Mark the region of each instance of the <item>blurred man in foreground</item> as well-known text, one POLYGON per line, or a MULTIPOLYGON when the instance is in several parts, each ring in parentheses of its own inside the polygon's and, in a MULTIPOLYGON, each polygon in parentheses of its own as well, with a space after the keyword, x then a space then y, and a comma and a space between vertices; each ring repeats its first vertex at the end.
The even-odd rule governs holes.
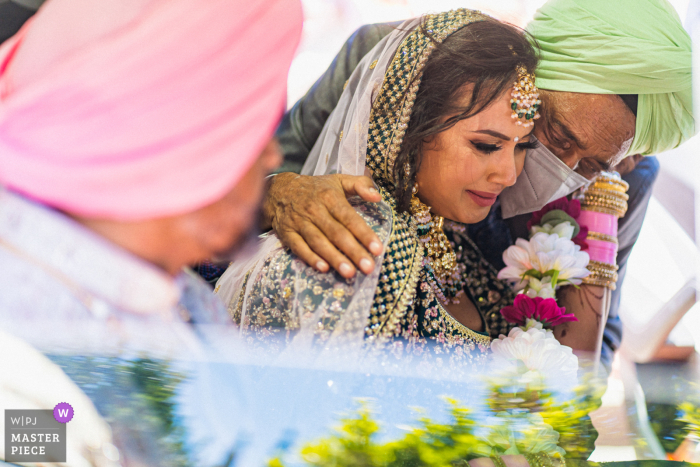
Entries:
POLYGON ((280 155, 272 136, 285 105, 287 71, 300 36, 301 10, 297 0, 250 2, 216 0, 195 6, 190 0, 52 0, 0 49, 0 186, 0 264, 0 327, 33 343, 47 345, 64 328, 81 327, 84 338, 77 345, 88 347, 154 339, 140 330, 145 322, 227 322, 226 314, 203 283, 182 270, 183 266, 213 257, 227 258, 243 242, 256 219, 266 175, 280 163, 280 155))

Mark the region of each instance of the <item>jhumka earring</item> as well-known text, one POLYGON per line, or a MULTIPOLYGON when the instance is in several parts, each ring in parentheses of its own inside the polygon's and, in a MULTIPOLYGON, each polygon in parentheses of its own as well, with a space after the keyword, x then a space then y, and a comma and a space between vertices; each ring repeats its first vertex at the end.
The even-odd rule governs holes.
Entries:
POLYGON ((463 287, 462 274, 465 268, 457 263, 457 259, 452 247, 443 230, 444 217, 432 215, 430 211, 430 207, 421 202, 417 196, 418 184, 414 182, 411 201, 411 212, 416 224, 417 233, 425 251, 426 266, 432 271, 435 281, 430 281, 431 287, 442 304, 459 303, 458 297, 463 293, 463 287))
POLYGON ((524 65, 518 65, 516 68, 517 77, 512 91, 510 100, 512 112, 511 118, 516 119, 516 124, 526 127, 534 125, 534 120, 540 118, 538 110, 541 104, 539 97, 538 89, 535 85, 535 76, 527 71, 524 65))

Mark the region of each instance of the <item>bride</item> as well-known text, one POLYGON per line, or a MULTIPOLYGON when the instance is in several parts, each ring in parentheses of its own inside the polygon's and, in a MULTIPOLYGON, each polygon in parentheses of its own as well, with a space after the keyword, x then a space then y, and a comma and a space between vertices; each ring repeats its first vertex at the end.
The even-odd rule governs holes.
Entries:
POLYGON ((302 173, 317 175, 340 173, 371 176, 384 200, 378 204, 352 199, 352 204, 385 244, 373 273, 346 279, 333 272, 321 273, 303 263, 281 245, 274 235, 268 235, 254 259, 231 264, 216 286, 216 293, 227 303, 231 315, 251 342, 261 340, 273 345, 328 346, 351 343, 389 345, 394 351, 421 354, 428 346, 438 353, 449 352, 452 359, 471 360, 479 358, 489 347, 488 327, 502 307, 513 304, 514 294, 465 234, 465 225, 483 220, 502 189, 514 184, 523 166, 526 150, 538 144, 531 135, 539 104, 533 73, 537 64, 537 54, 522 31, 475 11, 462 9, 406 21, 365 56, 346 84, 342 96, 313 149, 302 173))

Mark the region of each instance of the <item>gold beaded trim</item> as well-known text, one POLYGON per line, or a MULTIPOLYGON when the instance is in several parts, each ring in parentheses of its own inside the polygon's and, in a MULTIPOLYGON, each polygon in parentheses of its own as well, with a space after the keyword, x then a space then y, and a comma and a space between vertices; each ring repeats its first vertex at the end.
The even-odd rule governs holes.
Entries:
POLYGON ((422 267, 423 255, 423 248, 418 239, 414 221, 408 213, 396 214, 395 209, 395 201, 383 188, 379 187, 381 196, 392 208, 392 225, 390 237, 382 266, 378 283, 378 288, 370 314, 370 319, 364 331, 368 341, 376 341, 380 345, 395 335, 410 305, 415 297, 417 285, 422 267))
POLYGON ((589 231, 587 235, 586 239, 591 240, 595 240, 604 241, 616 244, 618 244, 618 240, 617 237, 605 234, 599 232, 589 231))
POLYGON ((458 321, 443 307, 439 300, 437 300, 438 305, 444 316, 448 324, 458 331, 463 337, 472 341, 478 345, 489 347, 491 343, 491 337, 480 334, 464 325, 458 321))
POLYGON ((425 29, 432 35, 432 39, 423 34, 421 28, 417 28, 404 39, 387 69, 381 91, 372 107, 368 132, 367 154, 366 163, 375 180, 384 180, 394 186, 394 167, 410 118, 412 110, 420 84, 424 67, 434 47, 433 41, 441 43, 450 35, 459 29, 471 23, 485 20, 489 18, 479 12, 465 9, 459 9, 444 13, 426 16, 425 29))

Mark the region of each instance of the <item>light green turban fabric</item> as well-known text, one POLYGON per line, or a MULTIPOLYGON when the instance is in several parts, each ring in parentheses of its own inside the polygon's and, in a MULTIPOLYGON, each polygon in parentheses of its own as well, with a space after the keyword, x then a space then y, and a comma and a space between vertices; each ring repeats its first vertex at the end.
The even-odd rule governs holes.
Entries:
POLYGON ((692 102, 691 69, 692 58, 690 37, 683 28, 675 9, 665 0, 550 0, 537 12, 527 28, 539 43, 541 50, 541 61, 536 73, 536 84, 540 89, 585 93, 608 94, 639 94, 635 137, 627 155, 653 155, 676 147, 695 134, 692 102))

